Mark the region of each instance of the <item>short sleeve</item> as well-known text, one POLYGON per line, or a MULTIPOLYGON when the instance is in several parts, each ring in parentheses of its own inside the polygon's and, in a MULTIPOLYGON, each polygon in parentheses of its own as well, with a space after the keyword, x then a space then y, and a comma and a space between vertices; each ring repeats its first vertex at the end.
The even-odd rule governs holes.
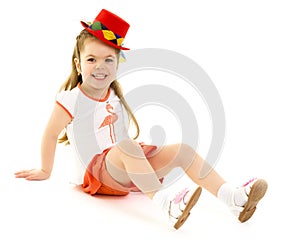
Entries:
POLYGON ((68 115, 73 119, 74 117, 74 108, 78 93, 74 88, 73 90, 69 91, 62 91, 58 93, 57 92, 56 99, 56 103, 65 110, 68 115))

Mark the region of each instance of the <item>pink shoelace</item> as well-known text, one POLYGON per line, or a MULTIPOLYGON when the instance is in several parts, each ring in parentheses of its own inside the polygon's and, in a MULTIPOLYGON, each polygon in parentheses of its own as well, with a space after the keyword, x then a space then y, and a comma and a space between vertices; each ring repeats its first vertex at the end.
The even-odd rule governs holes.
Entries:
POLYGON ((245 187, 255 181, 257 178, 253 178, 251 179, 241 186, 244 187, 245 187))
POLYGON ((183 189, 181 192, 177 193, 177 194, 172 201, 176 204, 180 203, 185 196, 189 191, 187 188, 183 189))

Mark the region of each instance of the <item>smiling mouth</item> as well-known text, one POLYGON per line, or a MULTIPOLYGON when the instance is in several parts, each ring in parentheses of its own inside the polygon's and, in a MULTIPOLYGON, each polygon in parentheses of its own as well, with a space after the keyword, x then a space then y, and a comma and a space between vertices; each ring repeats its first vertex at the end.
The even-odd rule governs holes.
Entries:
POLYGON ((92 76, 93 77, 97 80, 103 80, 109 75, 104 74, 100 73, 102 74, 91 74, 92 76))

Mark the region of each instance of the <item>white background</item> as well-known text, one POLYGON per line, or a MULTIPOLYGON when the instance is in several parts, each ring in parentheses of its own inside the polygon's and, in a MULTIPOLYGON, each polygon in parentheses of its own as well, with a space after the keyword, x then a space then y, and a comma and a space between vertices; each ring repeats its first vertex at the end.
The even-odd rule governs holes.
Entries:
MULTIPOLYGON (((0 3, 1 37, 0 48, 1 60, 1 144, 0 177, 2 185, 0 189, 1 202, 0 211, 1 226, 0 239, 45 239, 82 237, 100 239, 109 234, 115 239, 122 237, 136 239, 219 239, 225 236, 232 239, 259 239, 276 237, 298 239, 297 222, 291 218, 299 216, 299 185, 298 174, 300 123, 299 104, 300 100, 299 89, 300 40, 299 27, 300 19, 298 2, 290 0, 280 1, 255 0, 251 1, 238 0, 182 1, 159 0, 145 1, 108 1, 84 0, 60 1, 14 0, 0 3), (263 177, 269 181, 269 189, 257 212, 248 223, 239 224, 216 199, 204 191, 188 222, 177 232, 170 230, 150 201, 143 196, 134 195, 124 198, 93 198, 75 190, 67 184, 65 176, 68 171, 68 162, 72 156, 66 147, 58 146, 53 175, 49 181, 37 182, 27 182, 22 179, 14 179, 13 173, 17 170, 39 166, 40 142, 43 130, 52 109, 56 92, 70 72, 71 56, 76 37, 81 29, 80 20, 92 21, 102 8, 106 8, 127 20, 131 25, 124 44, 132 49, 153 47, 173 50, 193 59, 207 72, 217 88, 224 104, 226 119, 226 141, 216 168, 226 180, 239 184, 254 176, 263 177)), ((203 148, 198 151, 204 155, 209 145, 209 134, 202 125, 203 148)))

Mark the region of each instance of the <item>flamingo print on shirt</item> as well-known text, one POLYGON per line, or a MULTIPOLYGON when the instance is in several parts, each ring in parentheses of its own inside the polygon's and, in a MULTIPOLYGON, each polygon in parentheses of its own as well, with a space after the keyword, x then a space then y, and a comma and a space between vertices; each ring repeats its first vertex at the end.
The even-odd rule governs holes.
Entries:
POLYGON ((106 111, 111 114, 110 115, 106 116, 102 123, 99 127, 100 128, 107 126, 109 126, 110 134, 110 136, 112 143, 115 143, 116 139, 114 128, 114 125, 113 125, 118 119, 118 118, 117 114, 113 112, 113 106, 108 103, 106 106, 106 111))

